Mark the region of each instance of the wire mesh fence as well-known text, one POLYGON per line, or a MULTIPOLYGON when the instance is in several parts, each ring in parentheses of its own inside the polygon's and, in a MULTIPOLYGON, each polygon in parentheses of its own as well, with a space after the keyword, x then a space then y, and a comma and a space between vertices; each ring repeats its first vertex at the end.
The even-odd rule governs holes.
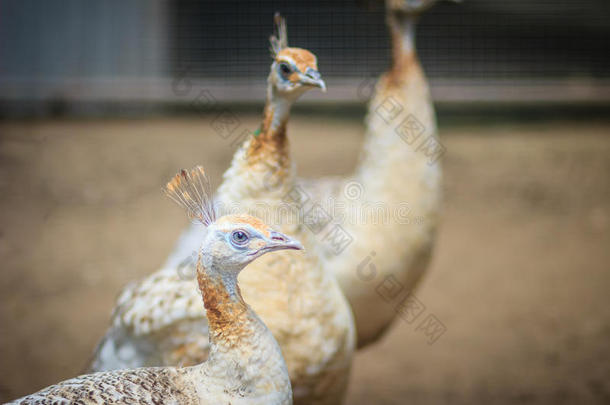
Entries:
MULTIPOLYGON (((610 76, 610 27, 607 23, 610 13, 610 6, 607 2, 591 0, 581 2, 540 0, 535 2, 520 0, 508 2, 490 2, 486 0, 468 0, 461 4, 440 3, 422 16, 417 33, 419 54, 430 77, 489 79, 588 77, 601 78, 610 76)), ((324 75, 338 77, 361 77, 383 71, 389 63, 389 42, 386 30, 383 2, 327 1, 265 1, 212 3, 183 0, 172 3, 169 23, 171 43, 170 66, 189 65, 195 75, 229 80, 246 77, 265 77, 269 59, 267 38, 272 28, 271 15, 280 9, 288 19, 289 37, 291 44, 308 48, 317 53, 324 75)))
MULTIPOLYGON (((263 91, 270 61, 268 38, 273 29, 272 16, 278 10, 287 18, 290 45, 308 48, 318 55, 320 70, 330 86, 325 100, 349 100, 357 98, 355 88, 364 80, 377 77, 390 64, 390 49, 383 0, 242 1, 148 0, 65 1, 3 0, 0 4, 0 109, 12 100, 171 101, 177 101, 171 85, 177 76, 184 75, 213 89, 218 98, 225 101, 246 100, 263 91)), ((604 0, 585 0, 578 2, 567 0, 510 1, 466 0, 461 3, 440 2, 420 17, 417 33, 417 47, 424 69, 431 80, 434 98, 448 100, 567 99, 571 100, 610 99, 610 3, 604 0)))

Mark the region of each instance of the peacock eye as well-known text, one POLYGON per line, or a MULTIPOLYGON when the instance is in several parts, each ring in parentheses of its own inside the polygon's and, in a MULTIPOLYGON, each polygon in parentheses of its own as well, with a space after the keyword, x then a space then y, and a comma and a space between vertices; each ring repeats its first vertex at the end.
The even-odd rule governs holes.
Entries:
POLYGON ((249 238, 246 232, 242 230, 237 230, 232 232, 231 238, 234 243, 238 245, 243 245, 247 242, 249 238))
POLYGON ((283 75, 287 75, 291 73, 292 71, 291 67, 287 64, 285 63, 281 63, 279 66, 280 70, 283 75))

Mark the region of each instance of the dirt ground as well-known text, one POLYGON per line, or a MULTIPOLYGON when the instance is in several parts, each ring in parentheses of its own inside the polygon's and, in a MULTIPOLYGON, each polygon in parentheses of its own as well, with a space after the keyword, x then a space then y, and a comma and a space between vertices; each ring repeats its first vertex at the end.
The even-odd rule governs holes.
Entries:
MULTIPOLYGON (((417 327, 398 320, 381 342, 356 354, 347 404, 593 403, 610 403, 610 124, 552 122, 471 125, 441 126, 445 150, 445 212, 433 262, 417 296, 427 310, 445 325, 446 331, 432 346, 417 327)), ((115 296, 123 285, 158 268, 186 223, 181 211, 162 195, 159 188, 179 168, 204 163, 217 185, 235 147, 212 132, 208 119, 192 117, 167 119, 0 122, 0 258, 2 265, 0 288, 0 401, 9 400, 80 373, 106 326, 115 296)), ((291 122, 292 147, 302 176, 348 173, 355 165, 363 132, 361 120, 318 118, 300 115, 291 122)), ((243 128, 256 129, 258 116, 244 116, 243 128)))

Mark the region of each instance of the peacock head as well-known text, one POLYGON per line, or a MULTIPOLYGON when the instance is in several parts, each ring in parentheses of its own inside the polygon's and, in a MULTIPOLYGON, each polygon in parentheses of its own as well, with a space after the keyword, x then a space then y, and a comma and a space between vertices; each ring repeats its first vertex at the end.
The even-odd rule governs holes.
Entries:
POLYGON ((202 247, 203 260, 217 268, 222 268, 226 271, 239 271, 255 259, 267 253, 282 250, 302 250, 303 247, 300 242, 274 230, 259 219, 248 215, 228 215, 220 218, 208 226, 208 231, 202 247))
POLYGON ((268 79, 274 90, 286 97, 297 98, 308 90, 319 87, 322 91, 326 91, 326 86, 318 70, 316 55, 305 49, 288 47, 287 32, 285 19, 277 13, 274 17, 277 32, 270 39, 272 56, 274 60, 271 66, 271 71, 268 79))
POLYGON ((203 242, 201 250, 201 259, 205 267, 212 267, 236 274, 252 261, 266 253, 286 249, 302 250, 303 246, 296 240, 274 230, 259 219, 248 215, 227 215, 216 219, 216 215, 213 202, 210 183, 202 167, 198 166, 188 171, 183 169, 168 182, 164 190, 169 197, 184 208, 191 219, 200 223, 207 228, 206 236, 203 242))

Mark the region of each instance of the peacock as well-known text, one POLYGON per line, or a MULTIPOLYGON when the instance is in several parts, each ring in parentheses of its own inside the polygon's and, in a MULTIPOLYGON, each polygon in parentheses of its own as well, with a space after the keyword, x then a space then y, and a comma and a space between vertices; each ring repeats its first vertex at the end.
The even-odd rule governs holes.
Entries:
POLYGON ((377 340, 401 312, 401 302, 413 292, 428 266, 435 241, 441 205, 442 183, 441 158, 445 150, 438 137, 435 113, 427 81, 417 56, 415 45, 415 28, 418 16, 437 0, 386 0, 386 18, 392 41, 392 64, 390 70, 381 76, 370 101, 366 122, 366 133, 359 163, 354 173, 348 176, 317 179, 300 179, 296 182, 308 199, 317 200, 326 212, 333 212, 332 204, 346 210, 339 222, 350 239, 349 244, 339 253, 324 239, 314 239, 314 246, 306 245, 322 260, 324 268, 334 273, 353 311, 356 323, 358 348, 363 347, 377 340))
MULTIPOLYGON (((206 228, 205 238, 198 251, 197 282, 208 317, 209 353, 208 360, 192 367, 152 367, 102 372, 77 377, 46 388, 34 394, 15 400, 11 404, 192 404, 284 404, 292 404, 292 394, 289 376, 280 348, 270 331, 243 299, 237 281, 237 276, 248 264, 265 254, 282 250, 303 250, 301 243, 274 230, 259 219, 245 214, 223 216, 217 219, 211 199, 209 182, 202 167, 196 167, 190 171, 182 170, 166 186, 166 193, 186 209, 187 213, 206 228)), ((153 307, 159 302, 149 302, 153 307)))
MULTIPOLYGON (((277 339, 285 359, 293 390, 295 404, 340 404, 346 390, 355 342, 354 322, 350 308, 332 273, 325 271, 316 256, 285 251, 259 259, 239 276, 242 293, 277 339)), ((208 231, 194 223, 180 238, 174 253, 160 270, 141 280, 128 285, 119 296, 112 317, 111 326, 99 344, 91 365, 92 371, 98 371, 156 365, 193 365, 204 361, 210 354, 208 335, 210 316, 198 303, 200 298, 195 288, 196 281, 187 276, 192 251, 208 231)), ((286 202, 287 195, 294 189, 295 169, 290 158, 287 127, 291 106, 302 94, 313 88, 325 89, 325 84, 320 75, 315 55, 307 50, 288 46, 285 20, 277 15, 275 19, 277 34, 271 37, 272 62, 268 82, 267 99, 260 128, 250 136, 236 152, 217 192, 215 203, 221 213, 238 205, 238 209, 251 213, 263 208, 259 216, 279 215, 276 225, 282 232, 298 237, 310 238, 309 232, 300 222, 292 220, 294 212, 286 202)))

